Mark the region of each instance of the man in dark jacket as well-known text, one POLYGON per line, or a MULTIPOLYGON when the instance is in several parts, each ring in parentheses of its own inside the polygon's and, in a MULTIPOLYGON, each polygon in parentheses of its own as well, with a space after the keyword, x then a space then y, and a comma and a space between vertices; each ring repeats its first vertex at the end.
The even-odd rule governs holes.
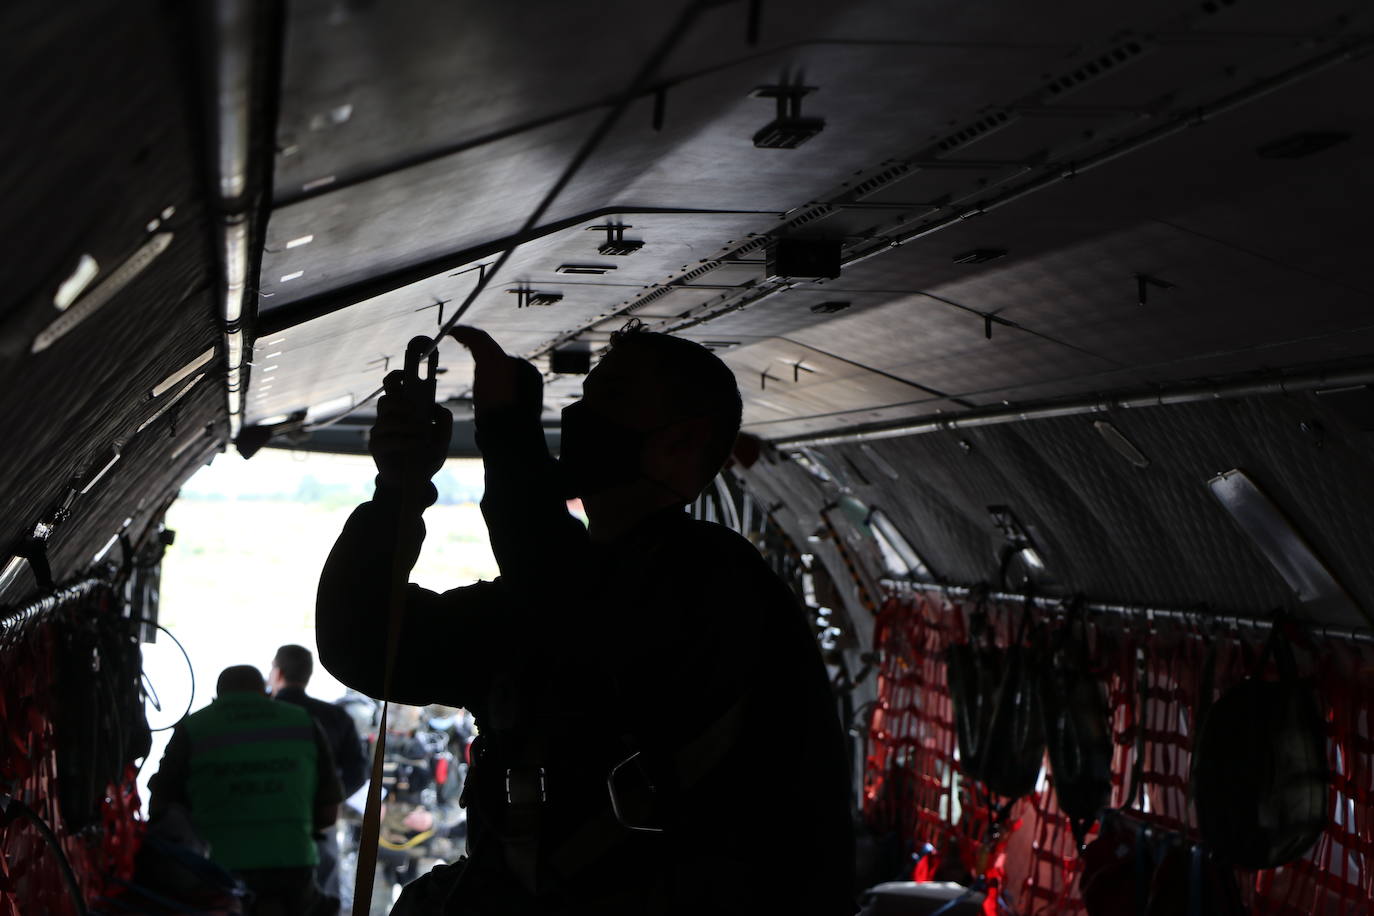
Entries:
POLYGON ((438 702, 472 709, 480 730, 468 786, 471 858, 443 913, 851 913, 853 867, 846 753, 825 671, 803 611, 751 544, 725 527, 693 520, 683 510, 724 465, 739 429, 741 400, 729 369, 700 345, 659 334, 623 330, 585 382, 583 399, 564 410, 559 462, 549 456, 541 430, 542 378, 530 363, 507 356, 484 332, 461 328, 454 334, 475 356, 474 405, 487 482, 482 506, 501 577, 437 595, 414 585, 393 589, 415 562, 425 531, 419 513, 437 498, 429 477, 443 465, 451 417, 408 396, 401 373, 389 375, 370 446, 379 470, 375 498, 354 511, 329 558, 320 582, 316 630, 322 663, 342 681, 374 696, 383 694, 388 606, 403 614, 388 698, 410 704, 438 702), (566 497, 581 496, 590 524, 586 528, 565 509, 566 497))
MULTIPOLYGON (((345 799, 351 796, 367 781, 367 764, 353 718, 343 709, 307 695, 305 691, 313 672, 313 654, 303 646, 291 644, 279 647, 274 657, 267 681, 268 687, 275 699, 303 708, 317 724, 328 740, 345 799)), ((333 897, 340 897, 338 867, 340 854, 337 836, 332 828, 315 836, 319 861, 316 872, 316 882, 321 892, 333 897)))

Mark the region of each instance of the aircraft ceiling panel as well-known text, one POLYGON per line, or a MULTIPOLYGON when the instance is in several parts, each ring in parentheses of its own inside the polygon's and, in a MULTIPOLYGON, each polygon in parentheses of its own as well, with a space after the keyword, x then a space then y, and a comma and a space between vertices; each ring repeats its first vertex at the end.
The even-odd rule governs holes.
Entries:
MULTIPOLYGON (((974 406, 985 402, 977 397, 977 391, 1031 381, 1051 373, 1061 376, 1092 373, 1122 367, 1102 356, 1074 349, 1051 338, 1020 329, 996 325, 991 339, 986 339, 984 323, 979 316, 947 307, 923 296, 897 301, 861 315, 794 332, 790 339, 845 355, 872 368, 903 377, 953 398, 964 397, 974 406)), ((874 407, 883 404, 874 398, 874 407)))
MULTIPOLYGON (((677 15, 687 4, 645 4, 616 0, 589 7, 558 2, 456 6, 409 0, 382 4, 303 0, 289 5, 279 136, 278 199, 292 199, 313 183, 331 177, 340 183, 399 166, 609 102, 628 85, 647 54, 669 35, 677 15)), ((1036 9, 1005 2, 996 12, 951 0, 926 1, 916 8, 871 0, 840 5, 820 0, 790 0, 785 4, 724 3, 703 9, 662 58, 653 86, 674 87, 704 73, 743 67, 762 60, 786 66, 782 55, 816 45, 901 46, 914 56, 958 46, 991 52, 1029 47, 1060 58, 1120 27, 1121 11, 1083 0, 1036 9)), ((1187 2, 1169 4, 1176 14, 1196 5, 1187 2)))
POLYGON ((774 338, 754 342, 719 353, 738 378, 744 405, 744 430, 768 437, 797 434, 830 427, 842 422, 872 422, 959 409, 958 404, 899 375, 878 371, 792 339, 774 338))
MULTIPOLYGON (((261 289, 278 299, 275 307, 389 270, 452 252, 472 248, 515 233, 557 178, 570 153, 592 129, 596 116, 587 114, 508 137, 468 151, 275 210, 268 225, 271 237, 285 240, 281 249, 264 252, 261 289), (312 239, 299 247, 286 247, 292 239, 312 239)), ((583 185, 561 198, 563 216, 596 209, 608 203, 610 187, 598 189, 583 185)))
POLYGON ((1211 23, 1213 28, 1222 33, 1241 30, 1253 33, 1273 32, 1300 33, 1328 30, 1360 13, 1368 12, 1366 5, 1350 0, 1306 0, 1302 3, 1293 3, 1286 0, 1263 0, 1259 2, 1240 2, 1236 0, 1221 0, 1215 3, 1217 13, 1211 23))
MULTIPOLYGON (((691 212, 679 213, 625 213, 591 218, 520 244, 489 288, 500 291, 523 284, 556 292, 561 286, 572 283, 598 283, 608 288, 607 306, 631 299, 640 291, 671 278, 675 271, 688 269, 706 258, 721 253, 720 241, 746 237, 758 221, 773 219, 775 214, 691 212), (598 248, 608 240, 608 232, 598 227, 619 225, 621 238, 644 246, 629 256, 602 254, 598 248), (591 271, 605 270, 599 277, 591 271)), ((471 288, 466 276, 492 266, 500 252, 480 249, 468 260, 460 260, 426 278, 401 285, 393 291, 359 301, 355 307, 368 310, 386 306, 394 297, 415 303, 417 307, 447 298, 455 309, 462 300, 457 291, 471 288)), ((261 314, 281 313, 268 319, 269 326, 278 327, 292 320, 294 301, 275 292, 263 291, 261 314)), ((286 231, 278 226, 269 236, 267 249, 282 252, 289 241, 286 231)), ((712 284, 727 275, 711 273, 712 284)), ((497 297, 496 302, 511 304, 515 301, 497 297)), ((757 266, 747 270, 757 276, 757 266)), ((309 299, 303 309, 310 312, 309 299)))
MULTIPOLYGON (((1139 38, 1140 55, 1127 66, 1115 67, 1098 79, 1064 92, 1054 107, 1114 110, 1128 116, 1155 117, 1185 105, 1199 88, 1227 80, 1238 86, 1241 79, 1260 71, 1271 70, 1293 63, 1310 52, 1290 34, 1211 31, 1202 31, 1170 36, 1144 36, 1139 38)), ((1121 44, 1130 46, 1136 39, 1126 38, 1121 44)))
MULTIPOLYGON (((978 392, 993 387, 1019 401, 1032 394, 1016 394, 1016 378, 1025 386, 1082 375, 1077 394, 1101 389, 1103 372, 1131 368, 1113 379, 1119 385, 1174 381, 1217 373, 1228 356, 1252 360, 1262 351, 1264 365, 1293 365, 1321 347, 1299 349, 1291 342, 1310 338, 1334 341, 1369 325, 1370 296, 1312 278, 1158 223, 1148 223, 1032 258, 991 264, 968 279, 936 285, 924 294, 898 295, 898 289, 920 289, 924 265, 918 257, 906 274, 905 249, 857 266, 834 287, 784 293, 729 318, 693 329, 693 336, 741 337, 766 328, 974 401, 978 392), (805 326, 811 305, 827 299, 852 301, 851 309, 822 324, 805 326), (1139 304, 1141 274, 1146 275, 1146 305, 1139 304), (985 316, 993 316, 992 340, 986 340, 985 316), (768 327, 764 315, 782 315, 782 320, 768 327), (887 296, 886 305, 871 306, 874 296, 887 296)), ((1074 393, 1069 385, 1055 393, 1074 393)))
MULTIPOLYGON (((860 243, 891 237, 956 201, 976 202, 1034 174, 1044 156, 1100 150, 1106 138, 1145 130, 1179 106, 1218 97, 1315 51, 1286 26, 1251 30, 1239 6, 1182 4, 1172 11, 1153 9, 1140 48, 1038 106, 1058 75, 1093 67, 1094 55, 1128 33, 1087 29, 1088 44, 1012 28, 1020 12, 997 17, 1000 39, 950 3, 937 41, 915 24, 935 22, 872 4, 775 35, 736 59, 714 46, 695 62, 684 56, 729 17, 728 5, 711 11, 664 65, 677 79, 660 99, 638 98, 540 223, 586 213, 586 220, 523 244, 465 319, 490 329, 511 352, 532 354, 571 334, 595 348, 624 321, 620 308, 667 327, 710 311, 765 278, 758 249, 703 274, 681 276, 824 199, 835 209, 788 233, 860 243), (755 150, 750 139, 773 105, 746 92, 789 68, 804 68, 805 113, 827 119, 824 130, 798 150, 755 150), (860 183, 969 123, 971 116, 1008 113, 936 163, 929 160, 873 192, 860 183), (628 258, 600 258, 587 225, 623 220, 647 245, 628 258), (610 213, 611 206, 748 211, 697 215, 610 213), (516 308, 518 287, 562 296, 549 308, 516 308), (616 268, 602 276, 560 274, 564 265, 616 268)), ((782 337, 897 376, 973 405, 1194 377, 1260 352, 1280 361, 1341 348, 1271 348, 1284 337, 1349 332, 1368 304, 1359 294, 1169 224, 1211 200, 1243 197, 1252 213, 1266 188, 1297 172, 1329 188, 1323 169, 1337 161, 1351 179, 1363 147, 1348 142, 1309 160, 1276 163, 1253 154, 1283 124, 1353 124, 1344 93, 1353 69, 1338 67, 1115 162, 846 268, 839 280, 809 282, 690 327, 683 334, 721 346, 733 361, 758 361, 760 340, 782 337), (963 262, 973 250, 1008 252, 985 264, 963 262), (1140 275, 1147 277, 1147 306, 1138 304, 1140 275), (1293 308, 1315 295, 1319 308, 1293 308)), ((563 47, 504 83, 507 59, 484 48, 467 61, 425 59, 438 42, 416 43, 414 67, 368 77, 374 100, 309 140, 315 149, 338 147, 345 130, 380 131, 393 112, 364 116, 390 93, 413 120, 433 75, 481 66, 510 92, 475 105, 472 125, 447 113, 408 138, 393 132, 349 152, 354 177, 389 155, 408 168, 287 200, 273 216, 263 274, 264 313, 295 316, 349 301, 329 294, 370 275, 443 262, 447 269, 351 307, 346 337, 297 356, 319 367, 296 380, 311 397, 364 375, 359 355, 401 346, 388 317, 461 301, 467 269, 492 260, 606 109, 573 111, 605 87, 549 77, 563 47), (457 144, 447 156, 419 156, 446 136, 457 144)), ((786 401, 800 418, 900 408, 911 399, 876 385, 866 394, 837 380, 786 401)), ((589 26, 566 10, 538 21, 526 39, 536 47, 589 26)), ((305 68, 296 88, 318 108, 338 86, 305 68)), ((781 421, 763 404, 742 375, 753 421, 781 421)), ((510 28, 503 11, 466 25, 472 33, 510 28)), ((575 396, 578 379, 552 379, 551 402, 575 396)), ((351 55, 367 42, 341 25, 351 55)), ((1226 226, 1226 207, 1213 207, 1206 218, 1226 226)), ((1279 14, 1261 2, 1256 21, 1279 14)))
MULTIPOLYGON (((805 284, 691 329, 696 339, 787 335, 798 340, 827 340, 834 351, 889 371, 902 367, 895 350, 923 357, 904 371, 912 378, 941 389, 940 367, 950 365, 984 381, 943 389, 981 403, 1075 394, 1339 357, 1353 352, 1348 342, 1369 324, 1368 274, 1362 271, 1355 212, 1340 206, 1341 193, 1359 195, 1370 181, 1358 164, 1368 159, 1366 114, 1347 114, 1341 88, 1369 69, 1363 62, 1355 71, 1340 68, 1272 95, 1265 105, 1237 112, 1138 154, 1150 162, 1145 168, 1109 165, 1026 199, 847 268, 839 280, 805 284), (1265 212, 1264 197, 1276 185, 1288 205, 1272 223, 1281 235, 1304 243, 1253 252, 1174 226, 1174 212, 1207 214, 1217 229, 1261 241, 1272 224, 1253 215, 1265 212), (1355 138, 1305 159, 1274 161, 1254 152, 1282 131, 1276 124, 1351 127, 1355 138), (1018 341, 1028 332, 1062 342, 1074 356, 1048 359, 1018 341), (1314 207, 1323 226, 1351 226, 1350 233, 1312 233, 1299 197, 1305 188, 1314 192, 1314 207), (1006 249, 1010 254, 982 265, 955 265, 951 256, 975 248, 1006 249), (848 301, 851 308, 814 327, 811 307, 825 301, 848 301), (984 314, 1018 324, 1024 331, 996 323, 988 347, 978 350, 984 314), (1249 213, 1249 221, 1224 222, 1227 206, 1204 207, 1208 200, 1240 201, 1233 214, 1249 213), (859 348, 841 327, 877 323, 859 348), (949 309, 960 332, 943 333, 933 314, 949 309), (950 355, 921 353, 922 342, 937 339, 950 348, 950 355), (1139 306, 1139 273, 1173 286, 1146 284, 1147 306, 1139 306), (1328 281, 1319 268, 1344 268, 1328 281), (1166 186, 1154 179, 1163 173, 1174 176, 1166 186), (1004 355, 998 341, 1017 342, 1004 355), (902 305, 874 307, 885 298, 902 305)), ((823 230, 824 218, 807 228, 823 230)))
POLYGON ((1260 370, 1319 364, 1329 367, 1349 365, 1374 351, 1374 330, 1362 330, 1314 339, 1297 339, 1237 352, 1183 358, 1163 366, 1135 368, 1062 378, 1046 377, 1033 383, 979 392, 978 397, 989 404, 1047 399, 1081 395, 1085 392, 1105 392, 1130 388, 1138 389, 1170 381, 1233 377, 1260 370))
MULTIPOLYGON (((380 386, 386 370, 402 368, 406 343, 416 335, 434 333, 434 314, 405 307, 384 315, 363 316, 343 310, 277 334, 260 337, 252 353, 252 372, 246 411, 248 423, 260 423, 267 418, 289 415, 304 410, 324 417, 361 402, 380 386)), ((441 367, 451 369, 439 381, 438 389, 441 397, 452 397, 466 391, 471 373, 465 350, 452 341, 441 344, 441 367)))
MULTIPOLYGON (((993 40, 968 17, 914 17, 877 4, 867 16, 813 17, 804 26, 796 9, 786 15, 800 39, 746 53, 729 67, 703 69, 672 88, 665 98, 662 130, 653 130, 655 99, 639 99, 560 198, 545 221, 605 206, 626 205, 783 210, 831 188, 836 177, 913 150, 990 101, 1015 95, 1066 60, 1087 23, 1059 10, 1073 27, 1052 41, 1017 34, 1017 21, 1048 18, 1016 13, 998 24, 1001 40, 993 40), (826 128, 799 151, 754 149, 750 137, 773 116, 772 101, 748 97, 755 86, 776 81, 788 72, 818 88, 803 110, 826 119, 826 128)), ((498 239, 518 227, 602 114, 591 110, 552 121, 533 120, 517 133, 489 133, 480 145, 455 144, 447 156, 409 160, 398 149, 387 153, 409 167, 354 183, 330 156, 367 156, 367 142, 397 145, 431 128, 412 103, 432 89, 487 98, 490 85, 511 85, 516 97, 491 104, 513 108, 519 122, 540 106, 524 100, 584 91, 567 67, 553 77, 517 54, 496 67, 487 52, 426 63, 433 39, 406 50, 422 60, 399 67, 395 78, 377 72, 396 55, 385 42, 390 25, 365 35, 355 13, 311 7, 303 21, 334 17, 335 28, 316 25, 317 40, 289 44, 283 130, 291 134, 278 163, 277 190, 310 186, 310 191, 287 195, 273 217, 273 236, 286 242, 311 238, 295 247, 267 251, 261 287, 282 305, 368 275, 498 239), (357 105, 333 94, 346 88, 336 72, 347 59, 362 67, 355 83, 381 98, 357 105), (505 70, 519 66, 535 72, 504 81, 505 70), (302 172, 311 150, 326 158, 302 172), (386 120, 403 116, 406 130, 386 120), (335 50, 340 62, 321 62, 335 50)), ((554 60, 587 31, 556 28, 568 11, 538 22, 554 30, 519 36, 522 48, 555 48, 554 60)), ((469 33, 496 30, 514 42, 500 14, 491 21, 467 23, 469 33)), ((405 17, 407 5, 373 7, 364 19, 405 17)), ((449 122, 464 108, 464 97, 443 102, 449 122)), ((410 152, 427 146, 417 139, 410 152)))
POLYGON ((600 5, 599 12, 615 22, 614 29, 586 28, 587 8, 547 5, 535 13, 519 3, 478 6, 411 1, 362 4, 320 0, 290 3, 278 141, 277 196, 289 198, 332 176, 337 182, 439 147, 457 147, 605 99, 629 81, 637 62, 614 46, 623 40, 635 47, 656 39, 662 13, 651 6, 621 2, 600 5), (547 77, 559 71, 579 76, 552 88, 547 77), (583 38, 578 42, 556 41, 559 31, 583 38))
POLYGON ((887 157, 911 155, 952 120, 1019 89, 1031 73, 1061 56, 1041 48, 948 46, 924 47, 837 44, 805 47, 775 61, 761 61, 742 71, 705 75, 670 98, 684 108, 677 131, 659 139, 641 129, 633 108, 612 140, 609 148, 633 150, 634 158, 619 163, 622 172, 635 177, 620 192, 623 199, 695 199, 699 206, 738 206, 781 210, 804 203, 831 189, 838 179, 870 167, 887 157), (815 91, 802 99, 802 115, 825 119, 825 129, 796 150, 756 149, 751 138, 776 115, 774 101, 749 97, 755 86, 777 82, 785 69, 800 71, 815 91))
POLYGON ((746 398, 745 409, 748 423, 795 413, 833 412, 864 406, 876 399, 879 403, 909 401, 914 397, 933 395, 911 382, 878 373, 865 366, 793 340, 773 338, 722 352, 720 356, 735 373, 746 398))
MULTIPOLYGON (((807 79, 832 86, 832 100, 817 92, 816 114, 827 119, 826 129, 799 150, 754 149, 750 137, 773 117, 772 102, 747 97, 751 88, 772 78, 762 64, 752 74, 712 74, 674 95, 674 118, 661 133, 650 129, 652 100, 637 102, 592 159, 560 195, 543 223, 608 206, 782 211, 829 189, 837 176, 857 171, 888 155, 908 154, 922 133, 999 91, 975 76, 981 57, 963 49, 915 58, 905 49, 871 49, 858 61, 849 48, 808 48, 807 79), (904 101, 905 118, 892 119, 893 94, 871 91, 871 86, 927 86, 933 83, 961 87, 962 96, 947 89, 904 101)), ((285 240, 312 239, 299 247, 266 253, 262 289, 285 303, 377 273, 514 234, 545 195, 600 115, 584 114, 278 209, 272 217, 272 234, 285 240)), ((774 225, 762 218, 755 228, 764 232, 774 225)))
MULTIPOLYGON (((553 2, 508 4, 437 4, 423 0, 395 0, 385 3, 350 3, 337 0, 305 0, 289 5, 279 144, 277 197, 292 200, 304 187, 331 175, 340 183, 476 144, 493 137, 610 104, 631 82, 647 54, 668 36, 683 4, 654 4, 617 0, 588 5, 553 2)), ((656 83, 674 84, 691 76, 772 54, 823 32, 828 20, 854 21, 851 12, 823 0, 790 0, 787 10, 763 11, 755 45, 748 44, 748 10, 742 2, 703 12, 660 64, 656 83)))
MULTIPOLYGON (((1374 295, 1374 277, 1368 269, 1366 217, 1363 205, 1354 204, 1374 198, 1374 172, 1368 166, 1374 159, 1374 113, 1366 109, 1359 120, 1315 113, 1306 120, 1308 124, 1343 128, 1351 134, 1350 139, 1312 159, 1312 169, 1283 168, 1267 183, 1208 198, 1195 198, 1188 207, 1171 212, 1169 221, 1181 230, 1292 269, 1296 273, 1374 295)), ((1374 85, 1374 60, 1362 64, 1363 85, 1374 85)))
MULTIPOLYGON (((691 211, 679 213, 633 213, 617 214, 586 221, 541 240, 520 246, 507 264, 500 277, 544 283, 570 282, 580 277, 559 272, 564 265, 586 265, 610 268, 599 278, 583 275, 580 279, 643 287, 669 280, 675 272, 693 267, 706 258, 717 256, 733 239, 743 239, 756 228, 776 221, 776 212, 750 213, 691 211), (624 240, 643 243, 643 247, 628 256, 606 255, 597 250, 607 241, 607 232, 596 227, 622 224, 624 240)), ((710 282, 717 282, 713 271, 710 282)))
MULTIPOLYGON (((629 225, 624 238, 644 242, 645 248, 629 256, 602 256, 597 250, 607 234, 592 227, 608 224, 608 219, 589 220, 519 247, 490 287, 474 301, 465 321, 485 327, 511 353, 526 353, 565 330, 594 321, 597 316, 636 299, 650 286, 669 277, 660 265, 689 268, 714 253, 719 239, 744 238, 756 214, 668 214, 652 213, 611 220, 629 225), (562 297, 555 305, 520 307, 516 290, 522 287, 562 297), (564 266, 611 268, 606 278, 558 272, 564 266)), ((259 343, 286 340, 290 349, 265 372, 257 365, 250 383, 249 420, 280 416, 350 396, 361 398, 379 385, 386 356, 398 361, 407 340, 417 334, 432 335, 466 297, 478 280, 478 265, 491 265, 493 255, 279 331, 269 328, 259 343)), ((713 286, 703 289, 678 286, 662 302, 678 309, 721 295, 713 286)), ((451 396, 466 390, 466 369, 439 387, 451 396)), ((619 318, 610 321, 604 337, 625 323, 619 318)), ((268 248, 280 243, 280 237, 269 237, 268 248)), ((270 325, 275 309, 263 310, 270 325)), ((261 354, 283 349, 272 345, 261 354)), ((743 268, 757 275, 757 265, 743 268)))
POLYGON ((1265 260, 1160 223, 1147 223, 1091 242, 942 288, 942 294, 1042 333, 1108 357, 1122 365, 1147 367, 1212 353, 1221 354, 1277 344, 1296 336, 1332 336, 1370 323, 1370 296, 1277 266, 1265 260))

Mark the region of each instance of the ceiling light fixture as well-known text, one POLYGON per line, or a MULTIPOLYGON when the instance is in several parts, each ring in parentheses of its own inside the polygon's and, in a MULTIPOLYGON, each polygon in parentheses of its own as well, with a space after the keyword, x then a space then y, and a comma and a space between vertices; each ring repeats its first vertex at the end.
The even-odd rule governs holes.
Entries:
POLYGON ((151 425, 166 413, 192 390, 199 382, 205 378, 205 373, 200 373, 192 378, 174 394, 168 399, 150 416, 146 419, 136 428, 135 433, 140 433, 151 425))
POLYGON ((161 381, 151 391, 151 396, 155 398, 162 395, 210 361, 215 356, 215 349, 211 348, 206 350, 196 358, 161 381))
POLYGON ((60 311, 65 311, 81 294, 98 274, 98 264, 90 254, 82 253, 75 270, 59 286, 54 296, 54 305, 60 311))
POLYGON ((1092 425, 1107 444, 1134 466, 1138 468, 1145 468, 1150 466, 1151 460, 1132 442, 1111 423, 1104 420, 1094 420, 1092 425))
POLYGON ((111 446, 93 461, 86 474, 80 491, 80 495, 86 495, 97 485, 122 457, 120 452, 115 446, 111 446))
POLYGON ((1317 619, 1339 621, 1340 625, 1370 623, 1369 618, 1359 607, 1283 510, 1241 469, 1232 469, 1208 480, 1207 485, 1212 494, 1287 584, 1296 596, 1317 619))

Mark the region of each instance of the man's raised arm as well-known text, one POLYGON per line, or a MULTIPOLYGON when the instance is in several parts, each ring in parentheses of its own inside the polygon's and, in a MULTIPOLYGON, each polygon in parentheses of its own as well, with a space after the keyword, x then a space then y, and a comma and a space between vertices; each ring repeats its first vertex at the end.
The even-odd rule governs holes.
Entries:
MULTIPOLYGON (((430 404, 423 415, 401 396, 402 373, 388 374, 369 446, 379 470, 374 498, 353 511, 324 565, 317 594, 316 633, 321 664, 342 682, 368 695, 382 699, 393 582, 406 582, 426 533, 421 514, 438 496, 430 479, 446 458, 452 419, 447 410, 430 404)), ((498 628, 507 625, 505 591, 500 583, 481 583, 440 594, 405 584, 396 611, 403 616, 389 699, 414 706, 437 702, 466 707, 487 681, 491 641, 499 638, 498 628)))
POLYGON ((483 456, 486 486, 482 504, 490 542, 504 578, 525 602, 541 602, 552 592, 564 588, 569 577, 582 566, 587 537, 583 524, 568 512, 557 465, 549 453, 542 431, 542 376, 530 362, 507 355, 491 337, 478 329, 460 326, 453 330, 453 337, 470 350, 475 362, 473 391, 477 442, 483 456))

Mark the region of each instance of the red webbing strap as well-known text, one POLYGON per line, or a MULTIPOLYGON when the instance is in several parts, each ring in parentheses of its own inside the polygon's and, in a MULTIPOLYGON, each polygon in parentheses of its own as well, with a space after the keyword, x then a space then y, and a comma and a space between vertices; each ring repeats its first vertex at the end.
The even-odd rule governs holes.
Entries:
POLYGON ((101 812, 103 827, 100 847, 103 861, 109 873, 103 892, 108 896, 117 893, 121 881, 132 880, 135 869, 135 860, 142 838, 144 822, 136 819, 135 814, 141 807, 137 786, 137 768, 132 764, 128 764, 120 782, 110 784, 101 812))
POLYGON ((1027 889, 1033 892, 1039 891, 1051 901, 1045 909, 1045 913, 1064 914, 1078 912, 1083 908, 1077 894, 1077 875, 1080 865, 1076 841, 1070 819, 1060 811, 1051 778, 1049 786, 1038 799, 1037 814, 1041 820, 1041 838, 1032 853, 1039 859, 1031 875, 1036 882, 1027 889), (1049 867, 1048 887, 1040 888, 1041 864, 1049 867), (1058 892, 1054 893, 1053 886, 1058 882, 1058 892))

